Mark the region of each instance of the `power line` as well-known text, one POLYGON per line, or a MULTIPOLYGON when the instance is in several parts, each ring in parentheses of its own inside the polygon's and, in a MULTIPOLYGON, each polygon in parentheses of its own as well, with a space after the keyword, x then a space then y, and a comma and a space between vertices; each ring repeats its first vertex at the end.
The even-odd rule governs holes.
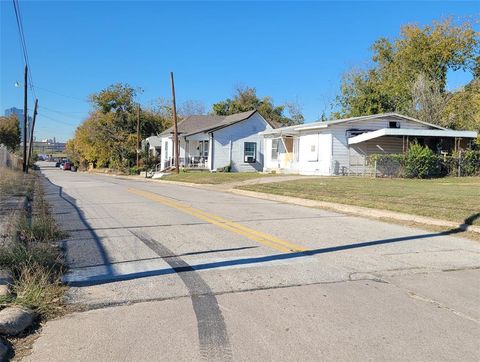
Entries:
POLYGON ((80 112, 76 112, 64 111, 58 110, 43 106, 40 107, 40 108, 48 111, 63 115, 77 117, 76 114, 83 114, 88 113, 84 111, 80 112))
POLYGON ((28 52, 25 37, 23 26, 23 23, 20 10, 20 6, 18 0, 12 0, 14 8, 17 26, 18 31, 21 45, 23 53, 23 57, 26 65, 27 65, 29 71, 28 73, 29 87, 34 97, 37 98, 34 88, 31 72, 31 67, 29 61, 28 52))
POLYGON ((66 125, 73 127, 77 126, 79 124, 74 124, 63 121, 53 118, 50 116, 43 113, 38 113, 38 115, 46 118, 54 122, 66 125))
POLYGON ((86 99, 83 99, 68 95, 60 93, 60 92, 55 91, 51 90, 38 86, 35 87, 38 89, 40 89, 48 92, 54 94, 64 97, 80 101, 84 103, 88 102, 87 101, 86 99))

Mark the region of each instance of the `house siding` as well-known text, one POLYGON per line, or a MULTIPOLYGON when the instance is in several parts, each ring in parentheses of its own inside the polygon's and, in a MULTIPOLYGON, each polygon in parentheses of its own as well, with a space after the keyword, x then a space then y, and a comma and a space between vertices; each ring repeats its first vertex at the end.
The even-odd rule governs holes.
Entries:
POLYGON ((360 120, 331 124, 326 128, 308 129, 300 130, 298 136, 300 153, 298 157, 298 162, 292 162, 289 167, 283 169, 281 152, 283 147, 279 147, 278 160, 271 160, 272 138, 265 137, 264 143, 266 152, 265 161, 265 171, 276 170, 282 172, 297 172, 301 174, 332 175, 344 175, 354 173, 365 173, 368 155, 376 153, 398 153, 403 151, 403 137, 382 137, 359 144, 348 146, 347 130, 372 131, 389 128, 389 122, 399 122, 400 128, 417 129, 433 129, 434 127, 393 115, 389 115, 374 119, 360 120), (315 161, 311 153, 313 148, 318 149, 318 157, 315 161))
POLYGON ((231 165, 231 170, 235 172, 247 172, 262 171, 263 167, 264 153, 264 146, 263 137, 258 133, 273 128, 265 121, 261 115, 255 113, 248 119, 218 130, 213 132, 213 170, 219 169, 231 165), (256 163, 248 163, 244 162, 244 142, 252 142, 256 143, 256 163))
POLYGON ((358 169, 362 169, 363 165, 366 161, 366 154, 379 153, 391 153, 401 152, 402 148, 402 139, 395 139, 391 137, 386 137, 379 141, 371 140, 365 144, 349 147, 347 141, 346 131, 354 128, 374 131, 379 129, 388 128, 390 121, 400 122, 400 128, 419 129, 431 129, 431 127, 420 123, 395 117, 386 117, 368 121, 349 122, 331 126, 323 131, 331 133, 333 138, 332 157, 332 174, 337 175, 344 175, 352 172, 357 173, 358 169), (386 150, 383 152, 377 145, 386 150))

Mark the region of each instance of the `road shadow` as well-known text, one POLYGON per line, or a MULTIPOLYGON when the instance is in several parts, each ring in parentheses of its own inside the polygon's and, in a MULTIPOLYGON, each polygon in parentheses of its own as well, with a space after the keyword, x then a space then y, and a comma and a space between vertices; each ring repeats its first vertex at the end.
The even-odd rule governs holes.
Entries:
POLYGON ((44 194, 52 209, 52 215, 60 226, 65 229, 70 233, 69 237, 59 242, 61 248, 64 254, 64 258, 68 267, 76 270, 95 267, 96 274, 93 278, 100 278, 108 280, 117 278, 114 268, 114 264, 128 263, 158 259, 167 259, 176 257, 229 252, 258 248, 258 246, 244 246, 238 247, 195 251, 178 254, 167 255, 160 257, 128 260, 119 262, 110 257, 102 242, 103 237, 99 236, 96 231, 101 230, 120 229, 132 232, 130 229, 139 229, 164 226, 163 224, 153 225, 128 226, 100 228, 93 228, 88 222, 85 214, 78 206, 75 198, 65 193, 62 187, 53 183, 43 172, 41 178, 44 189, 44 194))
MULTIPOLYGON (((113 264, 120 264, 110 258, 94 228, 87 222, 85 214, 76 204, 76 199, 64 193, 62 187, 52 183, 50 179, 44 175, 46 193, 54 209, 54 214, 62 225, 68 224, 72 230, 76 230, 75 239, 64 239, 61 244, 66 256, 67 264, 74 265, 74 269, 83 269, 91 267, 96 267, 96 274, 83 280, 68 282, 69 285, 79 287, 90 286, 149 277, 188 272, 245 265, 250 265, 302 258, 323 254, 375 246, 456 234, 462 232, 480 218, 480 213, 473 214, 467 218, 458 227, 442 232, 423 233, 415 235, 369 241, 351 244, 315 249, 299 252, 276 254, 197 264, 182 268, 168 268, 124 274, 116 274, 113 264)), ((185 253, 181 255, 191 255, 241 250, 256 247, 240 247, 227 249, 209 250, 185 253)), ((135 262, 140 260, 123 261, 122 263, 135 262)), ((155 225, 145 225, 145 227, 155 227, 155 225)), ((126 226, 121 228, 127 230, 131 229, 126 226)), ((176 257, 179 255, 172 255, 169 257, 176 257)))
MULTIPOLYGON (((98 285, 141 278, 166 275, 178 273, 193 272, 203 270, 258 264, 287 260, 291 260, 323 254, 376 246, 415 240, 419 240, 455 234, 464 231, 461 227, 462 223, 459 227, 447 231, 421 234, 408 236, 376 240, 358 243, 315 249, 299 252, 276 254, 257 257, 241 258, 237 259, 191 265, 183 267, 169 268, 127 274, 117 275, 110 279, 102 277, 92 277, 82 281, 77 281, 69 283, 72 286, 81 287, 98 285)), ((476 220, 480 215, 476 214, 467 219, 472 219, 476 220)))
POLYGON ((60 245, 64 253, 65 260, 68 266, 75 265, 81 265, 86 262, 100 264, 104 267, 104 275, 112 275, 113 271, 110 258, 99 237, 95 231, 87 221, 84 213, 76 204, 76 199, 63 192, 63 187, 55 184, 42 171, 42 178, 43 184, 46 198, 52 208, 52 214, 59 225, 63 228, 76 229, 81 231, 74 234, 67 230, 71 234, 65 239, 60 241, 60 245))

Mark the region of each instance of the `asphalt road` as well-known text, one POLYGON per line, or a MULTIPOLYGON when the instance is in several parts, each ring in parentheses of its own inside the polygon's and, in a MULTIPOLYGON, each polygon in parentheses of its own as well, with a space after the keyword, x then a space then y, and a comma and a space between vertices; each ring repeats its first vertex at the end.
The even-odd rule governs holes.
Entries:
POLYGON ((462 238, 309 208, 244 197, 223 192, 146 181, 61 171, 44 162, 41 166, 48 198, 56 218, 71 235, 63 244, 71 270, 65 280, 72 286, 67 296, 71 302, 83 306, 86 310, 46 323, 27 361, 116 361, 191 360, 278 361, 359 360, 480 361, 480 243, 462 238))

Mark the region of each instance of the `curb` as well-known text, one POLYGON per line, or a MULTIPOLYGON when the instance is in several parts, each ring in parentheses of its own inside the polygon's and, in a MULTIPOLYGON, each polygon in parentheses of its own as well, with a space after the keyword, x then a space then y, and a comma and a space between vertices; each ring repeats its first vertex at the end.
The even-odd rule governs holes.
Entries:
MULTIPOLYGON (((221 192, 226 192, 261 199, 286 203, 308 207, 322 208, 353 215, 381 219, 385 218, 394 220, 412 222, 420 224, 437 226, 474 232, 480 234, 480 226, 464 224, 460 224, 449 221, 421 216, 365 207, 342 204, 315 200, 305 199, 287 196, 263 193, 232 188, 221 188, 222 184, 198 184, 186 182, 171 181, 159 179, 143 178, 136 178, 137 181, 145 180, 149 182, 154 182, 189 187, 206 190, 213 190, 221 192)), ((136 179, 130 176, 114 175, 107 175, 119 178, 126 178, 132 180, 136 179)))
POLYGON ((390 211, 335 203, 322 201, 312 200, 280 195, 262 193, 251 191, 235 189, 232 189, 228 191, 234 194, 267 200, 280 202, 309 207, 317 207, 331 210, 343 213, 352 214, 358 216, 370 217, 379 219, 384 218, 392 219, 400 221, 405 221, 414 222, 420 224, 431 225, 443 227, 448 227, 458 229, 465 231, 471 231, 476 233, 480 233, 480 226, 464 224, 459 224, 454 222, 426 217, 390 211))

